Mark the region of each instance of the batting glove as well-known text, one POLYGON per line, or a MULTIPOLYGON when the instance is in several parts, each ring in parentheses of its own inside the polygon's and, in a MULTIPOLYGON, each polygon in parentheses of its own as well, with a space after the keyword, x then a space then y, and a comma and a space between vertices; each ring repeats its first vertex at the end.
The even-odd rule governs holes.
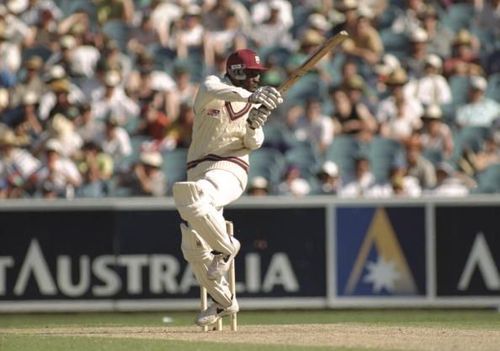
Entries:
POLYGON ((273 87, 267 86, 263 86, 265 87, 260 87, 249 97, 248 102, 256 104, 260 104, 267 108, 270 111, 274 110, 279 104, 283 103, 283 99, 279 91, 273 87))
POLYGON ((262 106, 258 108, 252 108, 249 113, 249 115, 247 119, 247 121, 251 129, 255 129, 263 127, 271 113, 272 112, 263 106, 262 106))

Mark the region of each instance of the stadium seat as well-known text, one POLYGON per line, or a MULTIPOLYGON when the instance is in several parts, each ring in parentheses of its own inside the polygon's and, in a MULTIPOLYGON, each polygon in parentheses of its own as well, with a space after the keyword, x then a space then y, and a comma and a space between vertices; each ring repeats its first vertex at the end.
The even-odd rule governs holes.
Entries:
POLYGON ((454 75, 449 78, 449 83, 454 105, 455 106, 461 105, 467 103, 467 98, 470 85, 470 80, 469 76, 454 75))
POLYGON ((48 47, 44 45, 34 45, 36 46, 25 48, 22 52, 22 60, 25 61, 34 56, 39 56, 44 62, 53 54, 52 50, 48 47))
POLYGON ((402 12, 401 8, 398 6, 394 5, 390 5, 377 17, 376 21, 377 27, 378 30, 382 30, 390 28, 392 24, 398 15, 398 14, 402 12))
POLYGON ((375 137, 368 146, 367 158, 370 162, 371 170, 377 183, 383 183, 389 180, 390 171, 400 156, 402 155, 403 149, 401 144, 395 140, 381 137, 375 137))
POLYGON ((490 166, 478 175, 478 189, 480 193, 500 193, 500 164, 495 164, 490 166))
POLYGON ((285 160, 282 153, 275 149, 266 147, 263 147, 254 151, 250 155, 250 159, 249 180, 257 176, 261 176, 265 178, 270 182, 271 188, 271 192, 275 191, 282 178, 285 165, 285 160))
POLYGON ((466 149, 474 152, 478 152, 482 147, 482 145, 489 132, 489 128, 485 127, 467 126, 458 131, 457 135, 455 148, 457 152, 461 152, 466 149))
POLYGON ((397 33, 393 32, 389 27, 380 31, 380 37, 382 41, 386 53, 390 53, 396 56, 400 60, 405 58, 408 56, 409 46, 409 38, 404 34, 397 33))
POLYGON ((167 194, 171 195, 171 190, 174 183, 178 181, 182 181, 186 179, 186 168, 188 148, 177 148, 176 149, 162 152, 163 162, 162 169, 167 179, 167 194))
POLYGON ((285 155, 286 162, 288 166, 296 166, 300 169, 302 177, 307 178, 313 175, 318 167, 319 159, 314 148, 309 141, 295 146, 291 149, 286 152, 285 155))
POLYGON ((441 150, 431 149, 424 149, 422 153, 422 154, 424 157, 435 165, 436 165, 443 161, 444 159, 443 154, 441 150))
POLYGON ((358 142, 353 136, 349 135, 336 135, 332 143, 327 150, 325 156, 325 160, 330 160, 336 163, 339 168, 342 179, 345 180, 351 179, 354 175, 355 167, 355 157, 359 154, 360 146, 358 142))
POLYGON ((138 135, 136 136, 131 136, 130 139, 132 150, 131 154, 123 158, 117 163, 116 168, 120 171, 128 169, 132 165, 139 160, 139 153, 140 155, 142 145, 144 142, 151 141, 151 137, 142 135, 138 135))
POLYGON ((474 18, 474 8, 472 4, 464 3, 454 3, 447 7, 445 11, 442 12, 441 17, 441 22, 444 26, 448 28, 454 32, 457 32, 461 29, 469 29, 472 21, 474 18))
POLYGON ((127 49, 127 43, 129 36, 130 29, 126 23, 120 20, 109 20, 103 24, 102 28, 102 32, 110 39, 115 40, 121 50, 124 51, 127 49))
POLYGON ((264 133, 265 137, 263 147, 269 147, 274 148, 283 152, 286 148, 286 139, 285 141, 286 126, 282 123, 275 121, 271 121, 265 124, 263 128, 264 133))
POLYGON ((498 102, 500 102, 500 72, 499 72, 492 75, 488 78, 488 87, 486 92, 486 96, 497 101, 498 102))

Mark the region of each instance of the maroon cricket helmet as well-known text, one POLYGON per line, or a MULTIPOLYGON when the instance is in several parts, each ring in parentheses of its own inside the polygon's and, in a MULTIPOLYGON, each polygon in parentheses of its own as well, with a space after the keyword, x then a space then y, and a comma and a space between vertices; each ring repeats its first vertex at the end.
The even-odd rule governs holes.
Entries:
POLYGON ((261 62, 260 58, 253 50, 249 49, 242 49, 236 51, 229 55, 227 59, 226 66, 226 71, 231 77, 235 79, 242 80, 246 79, 245 70, 252 70, 263 71, 267 70, 267 67, 263 66, 261 62))

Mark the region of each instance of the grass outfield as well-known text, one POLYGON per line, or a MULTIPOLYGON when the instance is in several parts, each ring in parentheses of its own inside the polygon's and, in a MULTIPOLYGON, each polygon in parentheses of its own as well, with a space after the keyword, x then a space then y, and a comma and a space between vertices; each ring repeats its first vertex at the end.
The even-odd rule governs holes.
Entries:
POLYGON ((327 311, 245 311, 239 314, 239 332, 230 332, 226 320, 223 332, 202 333, 192 324, 195 313, 92 313, 70 314, 0 314, 0 351, 19 351, 28 350, 44 351, 73 350, 77 351, 104 350, 131 350, 240 351, 261 350, 265 351, 290 350, 375 350, 379 351, 400 350, 463 350, 500 351, 500 313, 490 310, 331 310, 327 311), (166 316, 172 318, 172 323, 164 324, 161 319, 166 316))

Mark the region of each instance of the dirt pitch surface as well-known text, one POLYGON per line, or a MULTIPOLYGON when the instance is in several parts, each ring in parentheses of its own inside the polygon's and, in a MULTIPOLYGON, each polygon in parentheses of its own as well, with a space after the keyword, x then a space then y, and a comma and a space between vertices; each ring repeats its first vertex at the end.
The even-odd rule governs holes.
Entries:
POLYGON ((277 345, 312 346, 347 347, 358 347, 406 350, 445 351, 449 350, 480 351, 500 351, 500 330, 492 330, 462 329, 415 327, 371 326, 330 324, 317 324, 295 325, 262 325, 240 326, 237 332, 230 332, 227 325, 224 326, 226 330, 203 333, 196 327, 74 327, 6 329, 0 329, 0 335, 22 335, 53 336, 127 338, 174 340, 206 342, 235 343, 277 345))

